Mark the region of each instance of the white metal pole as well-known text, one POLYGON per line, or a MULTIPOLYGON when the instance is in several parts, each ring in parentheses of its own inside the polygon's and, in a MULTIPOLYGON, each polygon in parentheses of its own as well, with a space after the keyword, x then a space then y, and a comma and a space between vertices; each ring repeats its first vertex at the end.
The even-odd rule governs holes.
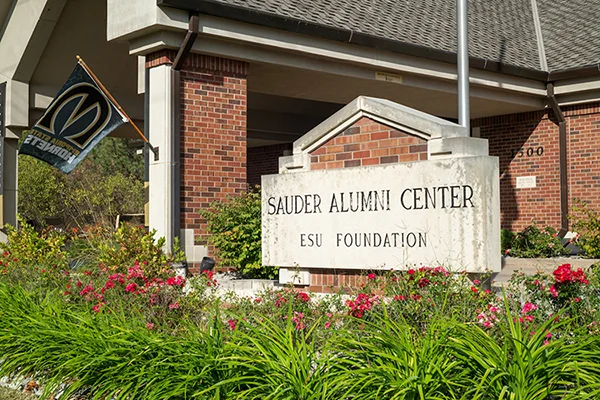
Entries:
POLYGON ((457 56, 458 76, 458 98, 459 120, 459 124, 467 128, 470 135, 470 118, 469 85, 469 70, 468 47, 468 0, 457 0, 457 26, 458 48, 457 56))

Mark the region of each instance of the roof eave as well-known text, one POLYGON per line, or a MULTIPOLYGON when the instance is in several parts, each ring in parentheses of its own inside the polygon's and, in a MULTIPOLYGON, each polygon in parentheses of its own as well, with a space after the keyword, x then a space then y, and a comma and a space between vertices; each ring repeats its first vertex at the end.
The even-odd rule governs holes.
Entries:
MULTIPOLYGON (((458 56, 454 53, 384 38, 344 29, 330 27, 297 19, 285 17, 272 13, 262 12, 241 7, 208 0, 157 0, 158 6, 167 6, 184 10, 194 13, 204 14, 296 33, 324 38, 330 40, 379 49, 442 62, 456 64, 458 56)), ((531 79, 544 82, 550 82, 565 79, 600 75, 600 64, 561 71, 547 72, 498 62, 475 57, 469 57, 469 63, 471 68, 531 79)))

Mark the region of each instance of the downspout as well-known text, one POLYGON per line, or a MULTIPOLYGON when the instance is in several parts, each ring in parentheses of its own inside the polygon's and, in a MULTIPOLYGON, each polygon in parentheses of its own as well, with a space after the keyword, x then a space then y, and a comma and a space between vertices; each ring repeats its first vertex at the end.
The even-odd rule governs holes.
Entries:
POLYGON ((553 83, 547 83, 547 96, 551 107, 558 121, 559 133, 559 158, 560 180, 560 203, 561 225, 558 235, 561 238, 565 236, 568 231, 568 196, 567 173, 567 140, 566 121, 554 93, 554 87, 553 83))
POLYGON ((173 162, 172 175, 172 197, 176 206, 173 213, 172 230, 174 237, 180 237, 181 233, 181 218, 180 214, 181 210, 180 186, 181 182, 181 141, 180 136, 181 122, 180 118, 181 108, 181 71, 196 39, 199 32, 199 17, 193 14, 190 18, 188 31, 176 56, 171 69, 172 105, 172 129, 173 135, 172 158, 173 162))

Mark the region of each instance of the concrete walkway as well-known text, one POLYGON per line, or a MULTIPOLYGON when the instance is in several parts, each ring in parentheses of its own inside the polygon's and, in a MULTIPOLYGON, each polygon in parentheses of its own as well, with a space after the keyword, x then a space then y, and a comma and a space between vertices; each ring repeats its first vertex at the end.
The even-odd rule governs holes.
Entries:
POLYGON ((527 275, 532 275, 539 271, 550 274, 559 266, 563 264, 571 264, 574 269, 580 268, 587 269, 593 264, 600 262, 600 260, 596 259, 570 258, 531 259, 516 258, 508 257, 503 257, 502 262, 502 271, 492 275, 492 286, 500 287, 508 282, 515 271, 521 270, 527 275))

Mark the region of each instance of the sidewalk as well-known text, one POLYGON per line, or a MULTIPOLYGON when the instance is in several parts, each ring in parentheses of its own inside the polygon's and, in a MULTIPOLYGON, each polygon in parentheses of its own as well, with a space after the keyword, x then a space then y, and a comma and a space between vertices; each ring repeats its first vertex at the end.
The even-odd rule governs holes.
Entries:
POLYGON ((587 269, 593 264, 600 262, 600 260, 596 259, 570 258, 531 259, 507 257, 502 257, 502 271, 492 275, 492 286, 497 287, 501 287, 508 282, 515 271, 522 270, 527 275, 532 275, 539 271, 551 274, 559 266, 563 264, 571 264, 574 269, 578 268, 587 269))

